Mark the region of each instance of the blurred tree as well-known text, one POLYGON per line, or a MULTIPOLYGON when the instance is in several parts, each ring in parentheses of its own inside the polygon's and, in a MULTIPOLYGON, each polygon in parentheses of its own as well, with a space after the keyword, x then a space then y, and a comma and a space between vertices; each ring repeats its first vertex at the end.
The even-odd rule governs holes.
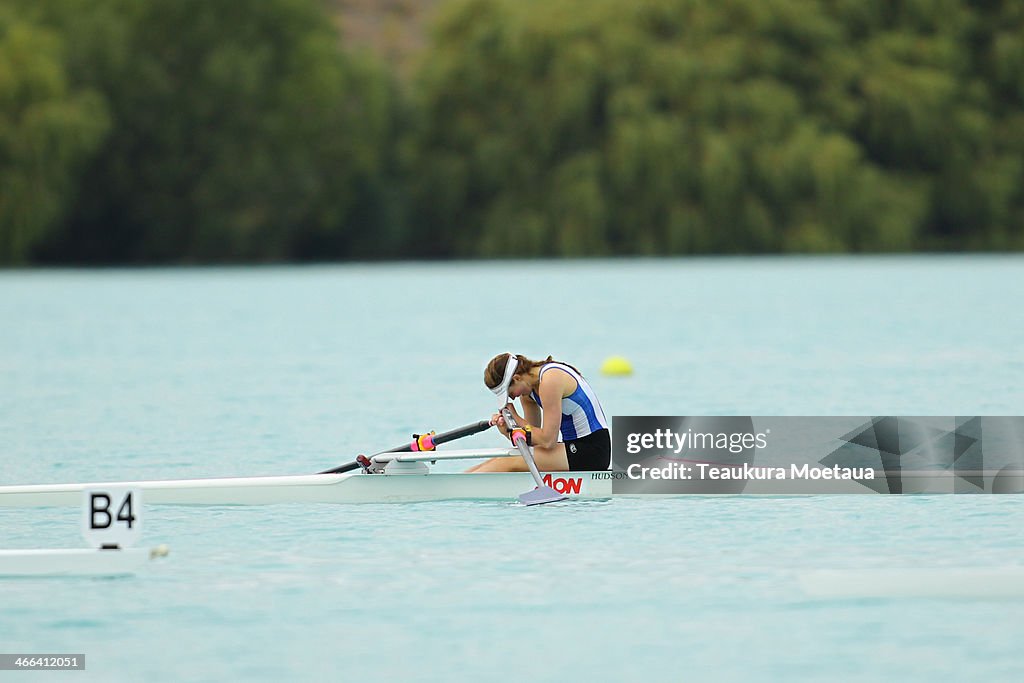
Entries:
POLYGON ((30 261, 35 248, 46 239, 62 217, 73 195, 82 161, 97 147, 109 124, 102 98, 89 89, 70 87, 64 69, 61 41, 57 35, 15 15, 9 7, 0 7, 0 264, 21 264, 30 261))
POLYGON ((878 0, 641 0, 632 4, 604 0, 458 0, 445 9, 417 82, 424 121, 418 141, 417 216, 441 253, 497 255, 801 251, 899 251, 923 247, 1022 245, 1021 93, 1024 34, 1019 3, 913 0, 894 4, 878 0))
POLYGON ((74 35, 79 78, 98 87, 108 99, 114 122, 113 130, 93 162, 68 228, 43 256, 57 261, 146 262, 317 259, 384 253, 395 248, 399 216, 384 176, 393 168, 394 92, 388 75, 367 60, 341 52, 336 29, 317 0, 151 0, 143 4, 118 0, 50 0, 50 20, 74 35), (91 21, 106 15, 102 42, 79 34, 76 20, 91 21))
POLYGON ((337 28, 319 0, 5 0, 0 39, 0 260, 80 263, 258 261, 383 257, 873 251, 1024 248, 1024 5, 1014 0, 594 0, 452 0, 444 6, 409 94, 377 61, 341 50, 337 28))

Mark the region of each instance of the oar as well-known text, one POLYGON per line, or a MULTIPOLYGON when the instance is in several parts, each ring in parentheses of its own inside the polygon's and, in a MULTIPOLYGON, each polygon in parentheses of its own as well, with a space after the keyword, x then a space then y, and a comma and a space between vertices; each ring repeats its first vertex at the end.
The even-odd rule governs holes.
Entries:
MULTIPOLYGON (((380 455, 385 453, 404 452, 427 451, 433 450, 436 446, 487 430, 491 426, 489 421, 481 421, 439 434, 433 434, 417 435, 412 442, 408 442, 399 446, 373 454, 380 455)), ((342 473, 368 466, 369 458, 361 454, 355 461, 321 472, 319 474, 342 473)))
POLYGON ((536 483, 536 488, 517 497, 523 505, 538 505, 567 499, 568 497, 557 492, 543 482, 527 442, 526 431, 518 426, 509 408, 506 406, 501 409, 501 414, 509 430, 512 442, 517 447, 525 461, 536 483))

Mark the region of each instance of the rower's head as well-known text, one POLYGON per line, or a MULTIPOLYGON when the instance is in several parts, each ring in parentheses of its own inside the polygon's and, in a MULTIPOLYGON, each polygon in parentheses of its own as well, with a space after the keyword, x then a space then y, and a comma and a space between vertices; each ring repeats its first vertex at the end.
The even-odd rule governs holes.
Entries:
POLYGON ((503 353, 494 357, 486 366, 484 377, 485 385, 498 397, 501 407, 505 404, 509 398, 515 399, 536 389, 538 369, 545 364, 552 361, 551 355, 545 361, 535 361, 518 354, 503 353))

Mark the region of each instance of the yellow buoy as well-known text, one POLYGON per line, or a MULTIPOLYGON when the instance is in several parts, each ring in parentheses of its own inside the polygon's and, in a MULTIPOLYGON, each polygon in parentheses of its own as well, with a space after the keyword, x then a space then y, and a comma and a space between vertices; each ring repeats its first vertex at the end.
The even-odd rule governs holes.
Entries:
POLYGON ((609 376, 627 376, 633 374, 633 368, 630 362, 625 358, 621 356, 612 356, 605 359, 601 367, 602 374, 609 376))

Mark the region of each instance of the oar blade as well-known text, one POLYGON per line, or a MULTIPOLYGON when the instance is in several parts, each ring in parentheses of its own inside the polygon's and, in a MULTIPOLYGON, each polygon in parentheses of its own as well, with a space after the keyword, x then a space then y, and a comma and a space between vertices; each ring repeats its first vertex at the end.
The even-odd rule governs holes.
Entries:
POLYGON ((538 486, 533 490, 522 494, 518 496, 519 501, 524 505, 528 506, 544 504, 568 499, 568 496, 559 493, 550 487, 546 486, 538 486))

